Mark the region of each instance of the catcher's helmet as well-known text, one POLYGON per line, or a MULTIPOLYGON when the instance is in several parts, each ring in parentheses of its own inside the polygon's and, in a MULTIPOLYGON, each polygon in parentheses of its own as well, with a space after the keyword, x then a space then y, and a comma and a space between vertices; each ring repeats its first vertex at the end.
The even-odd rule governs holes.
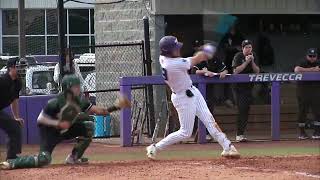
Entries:
POLYGON ((62 91, 64 91, 69 90, 72 86, 76 85, 80 85, 80 80, 76 75, 72 74, 68 75, 65 75, 62 80, 62 91))
POLYGON ((179 49, 183 46, 183 43, 179 42, 178 41, 176 37, 172 36, 164 36, 164 38, 163 36, 159 42, 159 46, 161 51, 161 55, 167 55, 171 54, 174 50, 179 49))

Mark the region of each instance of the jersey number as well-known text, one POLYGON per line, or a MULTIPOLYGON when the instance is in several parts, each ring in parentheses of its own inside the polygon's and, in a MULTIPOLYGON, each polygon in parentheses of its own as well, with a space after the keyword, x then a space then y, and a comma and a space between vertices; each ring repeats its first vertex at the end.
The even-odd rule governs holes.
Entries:
POLYGON ((162 78, 163 76, 164 80, 168 80, 167 74, 167 70, 164 68, 162 68, 162 78))

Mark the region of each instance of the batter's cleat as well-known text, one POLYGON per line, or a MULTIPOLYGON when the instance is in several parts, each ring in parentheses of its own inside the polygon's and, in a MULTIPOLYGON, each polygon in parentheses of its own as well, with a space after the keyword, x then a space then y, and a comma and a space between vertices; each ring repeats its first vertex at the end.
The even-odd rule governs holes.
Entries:
POLYGON ((88 158, 83 158, 85 157, 79 158, 74 157, 72 154, 69 154, 66 159, 65 162, 67 164, 88 164, 89 161, 88 158))
POLYGON ((236 138, 236 142, 246 142, 247 140, 247 138, 243 135, 237 135, 236 138))
POLYGON ((146 154, 148 158, 153 160, 156 159, 156 148, 155 144, 152 144, 146 148, 147 154, 146 154))
POLYGON ((237 150, 232 144, 228 150, 224 150, 221 154, 222 157, 231 158, 240 158, 240 154, 237 150))
POLYGON ((3 161, 5 162, 1 162, 0 165, 0 169, 4 170, 8 170, 13 169, 13 165, 9 162, 11 161, 3 161))

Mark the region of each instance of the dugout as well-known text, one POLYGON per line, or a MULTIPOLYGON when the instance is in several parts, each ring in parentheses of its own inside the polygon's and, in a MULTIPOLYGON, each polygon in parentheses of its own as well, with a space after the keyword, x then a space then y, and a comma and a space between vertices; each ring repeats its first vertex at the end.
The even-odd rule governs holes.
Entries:
MULTIPOLYGON (((141 19, 147 14, 150 19, 150 30, 151 52, 153 63, 153 75, 161 74, 159 62, 157 60, 159 56, 158 43, 161 37, 166 34, 173 34, 183 41, 185 45, 184 54, 190 51, 192 41, 196 39, 205 40, 215 40, 217 34, 215 29, 219 23, 219 17, 231 15, 235 16, 240 24, 241 28, 250 29, 247 33, 248 37, 254 37, 255 33, 259 32, 259 19, 263 19, 265 24, 282 19, 279 24, 288 22, 288 18, 294 20, 293 24, 300 24, 305 22, 304 18, 311 21, 311 26, 312 36, 308 36, 307 42, 303 43, 306 35, 302 29, 298 30, 298 33, 275 33, 272 36, 276 45, 272 44, 276 51, 276 58, 275 63, 279 63, 279 68, 268 67, 263 71, 277 70, 274 72, 288 71, 291 69, 290 64, 294 64, 292 57, 303 56, 306 47, 316 45, 312 40, 319 39, 317 35, 313 37, 318 28, 317 18, 320 10, 319 1, 315 0, 230 0, 226 1, 222 0, 204 0, 200 1, 188 0, 143 0, 139 1, 128 1, 110 6, 106 5, 95 5, 95 42, 98 44, 115 41, 130 41, 143 39, 143 28, 141 19), (289 16, 296 13, 298 17, 306 17, 301 19, 289 16), (300 43, 296 43, 297 39, 300 43), (290 47, 285 49, 283 47, 290 47)), ((155 99, 155 111, 161 109, 160 105, 164 97, 164 89, 156 87, 154 91, 155 99)), ((105 62, 105 58, 101 57, 97 57, 96 62, 98 69, 97 73, 102 75, 106 74, 104 69, 98 67, 105 62)), ((128 54, 122 54, 120 59, 111 59, 110 62, 116 63, 121 59, 132 59, 132 55, 128 54)), ((293 94, 286 99, 294 101, 294 85, 291 90, 288 88, 286 95, 293 94)), ((118 57, 118 52, 111 52, 110 57, 118 57)), ((294 114, 289 117, 295 122, 294 114)), ((218 31, 222 30, 226 27, 222 26, 218 31)), ((270 117, 270 112, 265 115, 270 117)), ((155 112, 156 116, 160 112, 155 112)), ((297 28, 297 25, 292 26, 297 28)), ((254 112, 259 112, 259 109, 254 112)))
MULTIPOLYGON (((269 62, 259 62, 259 66, 263 72, 292 72, 295 64, 303 59, 308 48, 313 47, 320 48, 319 44, 320 34, 320 14, 231 14, 236 19, 234 23, 238 31, 242 34, 245 39, 251 39, 254 43, 254 50, 256 53, 261 45, 260 39, 262 35, 269 41, 275 57, 269 62)), ((166 15, 164 19, 166 26, 165 35, 174 35, 185 44, 181 52, 185 56, 191 56, 194 51, 193 46, 194 41, 205 42, 220 42, 223 36, 220 32, 217 32, 213 25, 218 25, 217 21, 227 15, 166 15), (215 30, 208 30, 208 26, 215 30)), ((259 131, 258 135, 265 130, 265 127, 269 127, 269 122, 265 120, 270 118, 270 95, 270 84, 266 83, 257 83, 253 91, 254 97, 254 102, 251 108, 249 119, 248 131, 259 131)), ((296 87, 295 83, 284 83, 281 88, 281 98, 282 106, 281 117, 283 129, 294 137, 296 126, 297 113, 298 111, 296 96, 296 87)), ((233 131, 236 116, 238 112, 220 105, 211 108, 220 123, 222 123, 226 131, 233 131)), ((207 97, 213 96, 212 93, 207 92, 207 97)), ((264 59, 270 60, 259 56, 260 61, 264 59)))
MULTIPOLYGON (((156 14, 163 15, 163 23, 165 26, 165 35, 175 35, 184 45, 182 52, 183 56, 190 56, 194 51, 193 46, 195 41, 204 42, 214 42, 219 43, 224 35, 222 22, 225 26, 232 21, 235 26, 245 39, 251 39, 254 43, 254 51, 258 51, 258 48, 265 45, 261 39, 269 41, 274 55, 273 59, 260 58, 259 64, 262 71, 275 73, 284 72, 292 72, 295 64, 303 58, 307 49, 311 47, 320 48, 319 44, 320 34, 320 4, 315 1, 230 1, 202 1, 202 3, 175 1, 161 1, 161 3, 154 2, 154 10, 156 14)), ((270 118, 270 84, 266 83, 262 84, 258 83, 253 91, 254 97, 254 105, 252 105, 249 117, 248 131, 256 131, 260 134, 268 127, 270 122, 265 120, 270 118)), ((296 87, 295 83, 284 83, 281 87, 281 127, 289 134, 295 135, 297 114, 296 87)), ((218 119, 222 119, 223 126, 226 130, 231 132, 235 123, 236 111, 218 105, 213 110, 218 119)))

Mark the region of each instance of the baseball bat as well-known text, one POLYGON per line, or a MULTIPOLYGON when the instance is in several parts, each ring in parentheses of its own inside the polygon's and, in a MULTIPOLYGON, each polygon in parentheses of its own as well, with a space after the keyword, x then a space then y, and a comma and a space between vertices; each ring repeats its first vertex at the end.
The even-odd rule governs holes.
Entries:
POLYGON ((161 107, 158 118, 157 117, 157 121, 154 129, 153 135, 151 141, 152 139, 152 143, 155 143, 156 141, 157 135, 158 137, 158 132, 160 127, 160 123, 162 115, 164 105, 165 101, 166 100, 163 100, 161 106, 161 107))
POLYGON ((135 123, 134 128, 132 131, 132 137, 131 142, 133 145, 135 137, 139 122, 140 119, 141 107, 138 107, 138 112, 136 118, 137 119, 135 123))

